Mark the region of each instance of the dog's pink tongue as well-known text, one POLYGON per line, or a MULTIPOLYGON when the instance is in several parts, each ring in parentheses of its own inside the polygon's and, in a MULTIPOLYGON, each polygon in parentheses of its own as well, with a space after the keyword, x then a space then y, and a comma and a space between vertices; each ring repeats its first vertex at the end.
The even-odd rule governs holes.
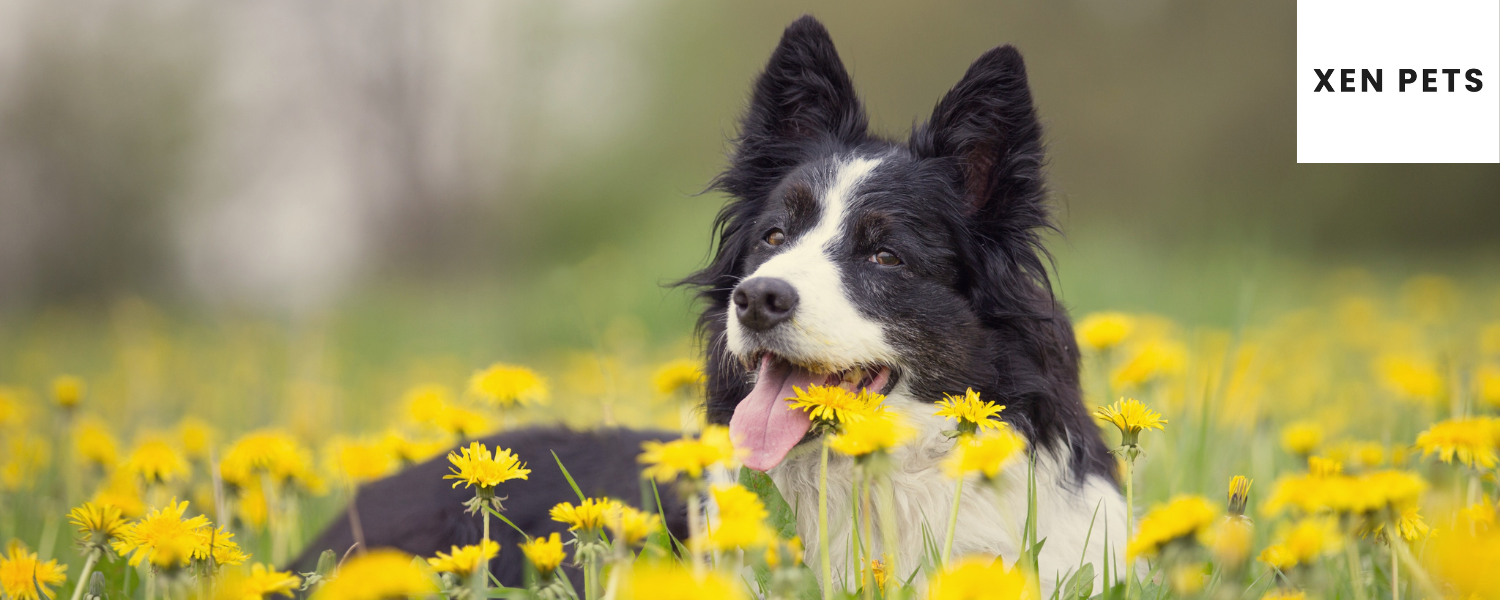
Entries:
POLYGON ((744 465, 759 471, 767 471, 780 463, 786 455, 806 434, 813 423, 805 411, 790 408, 786 399, 795 396, 794 386, 804 390, 826 378, 769 356, 763 358, 755 387, 737 406, 730 422, 731 437, 744 455, 744 465))

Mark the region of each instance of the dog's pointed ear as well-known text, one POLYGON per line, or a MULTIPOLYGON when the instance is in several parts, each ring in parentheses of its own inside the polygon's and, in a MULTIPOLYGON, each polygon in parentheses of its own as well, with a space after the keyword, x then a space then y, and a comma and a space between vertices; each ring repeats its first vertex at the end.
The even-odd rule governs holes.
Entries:
POLYGON ((788 26, 762 72, 755 81, 749 106, 741 122, 740 133, 736 141, 732 169, 718 182, 730 193, 743 198, 754 198, 765 193, 791 168, 804 161, 809 149, 819 141, 853 144, 863 139, 867 131, 867 118, 848 74, 825 27, 812 16, 803 16, 788 26))
POLYGON ((1007 45, 990 50, 975 61, 963 77, 937 105, 929 122, 914 129, 909 148, 917 158, 945 162, 961 192, 962 209, 968 218, 972 241, 962 247, 974 255, 968 286, 971 297, 982 313, 998 315, 1028 305, 1051 311, 1050 283, 1046 267, 1048 255, 1041 242, 1042 231, 1053 229, 1042 173, 1044 158, 1041 127, 1034 108, 1023 60, 1017 49, 1007 45))
POLYGON ((1011 226, 1035 227, 1047 225, 1042 168, 1044 158, 1040 125, 1034 108, 1023 59, 1014 47, 1006 45, 988 51, 974 62, 960 81, 937 105, 929 122, 914 130, 910 143, 912 153, 921 158, 952 158, 961 178, 966 212, 982 221, 1011 220, 1011 226))

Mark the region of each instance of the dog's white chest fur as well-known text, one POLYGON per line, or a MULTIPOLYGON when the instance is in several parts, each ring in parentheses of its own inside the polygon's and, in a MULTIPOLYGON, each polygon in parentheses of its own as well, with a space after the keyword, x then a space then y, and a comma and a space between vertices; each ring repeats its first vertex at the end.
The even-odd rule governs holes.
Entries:
MULTIPOLYGON (((1038 562, 1044 597, 1082 563, 1093 563, 1097 590, 1107 546, 1113 572, 1120 572, 1123 561, 1125 507, 1122 496, 1109 482, 1094 476, 1083 482, 1069 481, 1066 456, 1043 450, 1036 455, 1037 537, 1045 540, 1038 562)), ((896 561, 902 581, 921 565, 924 555, 924 541, 938 547, 946 534, 956 483, 942 473, 940 465, 954 443, 941 432, 954 427, 951 422, 931 415, 933 406, 908 400, 894 394, 886 402, 889 409, 903 412, 919 431, 915 441, 895 451, 893 481, 898 536, 896 561)), ((951 556, 1003 557, 1007 564, 1016 561, 1027 510, 1027 461, 1021 456, 1004 471, 998 487, 970 479, 963 489, 951 556)), ((797 451, 768 473, 795 513, 798 533, 805 545, 805 562, 821 577, 817 517, 819 452, 797 451)), ((835 454, 830 456, 828 476, 829 543, 834 582, 852 590, 860 573, 851 549, 854 460, 835 454)), ((880 520, 877 513, 870 518, 872 532, 865 544, 881 553, 880 520)))

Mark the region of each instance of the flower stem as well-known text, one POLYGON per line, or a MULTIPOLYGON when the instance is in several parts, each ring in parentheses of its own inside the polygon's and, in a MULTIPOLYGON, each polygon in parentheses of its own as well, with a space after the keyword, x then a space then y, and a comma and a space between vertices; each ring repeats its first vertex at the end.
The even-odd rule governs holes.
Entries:
MULTIPOLYGON (((490 539, 490 514, 487 508, 481 510, 483 517, 483 540, 481 544, 481 557, 483 554, 483 549, 489 545, 490 539)), ((481 559, 484 563, 477 571, 482 573, 480 590, 484 592, 488 590, 490 571, 490 564, 488 560, 481 559)), ((475 597, 482 598, 485 594, 481 593, 475 597)))
POLYGON ((101 555, 102 549, 97 547, 89 553, 70 600, 80 600, 84 589, 88 584, 89 577, 93 569, 101 555))
POLYGON ((948 525, 945 537, 941 559, 943 565, 949 564, 953 542, 955 535, 961 498, 966 477, 960 474, 956 484, 953 501, 948 525))
POLYGON ((1393 539, 1397 536, 1390 536, 1389 540, 1391 547, 1390 583, 1391 589, 1391 596, 1392 600, 1399 600, 1399 574, 1398 555, 1394 545, 1400 543, 1405 543, 1399 539, 1393 539))
POLYGON ((688 494, 688 520, 689 532, 688 551, 695 576, 702 576, 704 572, 704 566, 701 554, 696 546, 702 543, 701 534, 702 525, 700 521, 701 515, 700 498, 696 489, 688 494))
POLYGON ((1421 566, 1411 554, 1405 544, 1392 544, 1391 548, 1396 552, 1401 562, 1407 569, 1427 597, 1432 598, 1443 598, 1442 593, 1436 587, 1421 566))
MULTIPOLYGON (((864 476, 861 480, 862 493, 860 493, 859 508, 861 525, 864 533, 862 539, 866 541, 864 553, 871 556, 861 558, 867 562, 873 557, 873 541, 869 533, 870 529, 870 515, 871 503, 869 478, 864 476)), ((861 584, 864 588, 864 595, 866 600, 874 600, 873 565, 871 564, 869 570, 871 577, 867 579, 862 577, 861 584)))
POLYGON ((155 600, 155 595, 157 579, 156 573, 154 567, 147 566, 147 580, 146 585, 145 600, 155 600))
POLYGON ((1348 564, 1349 575, 1354 594, 1355 600, 1365 600, 1366 596, 1362 580, 1362 575, 1360 565, 1360 560, 1356 543, 1352 538, 1346 545, 1346 556, 1348 564))
MULTIPOLYGON (((1127 546, 1133 531, 1133 458, 1127 456, 1124 462, 1125 498, 1127 511, 1125 517, 1125 533, 1127 546)), ((1127 554, 1125 565, 1126 600, 1130 600, 1134 584, 1134 559, 1127 554)))
POLYGON ((882 591, 882 598, 891 598, 900 580, 899 559, 900 550, 897 545, 897 532, 898 524, 896 518, 894 480, 887 474, 885 482, 886 492, 886 502, 881 505, 882 533, 883 540, 882 554, 888 553, 888 564, 885 564, 887 588, 882 591))
POLYGON ((818 536, 822 576, 823 600, 832 600, 834 595, 833 582, 831 576, 831 558, 829 546, 828 525, 828 511, 827 482, 829 455, 829 447, 827 441, 827 436, 823 436, 820 454, 820 465, 818 495, 818 536))

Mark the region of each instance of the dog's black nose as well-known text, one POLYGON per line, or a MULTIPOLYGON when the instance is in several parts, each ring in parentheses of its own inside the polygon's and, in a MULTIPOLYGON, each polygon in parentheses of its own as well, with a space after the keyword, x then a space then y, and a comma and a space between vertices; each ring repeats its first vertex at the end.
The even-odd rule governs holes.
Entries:
POLYGON ((797 292, 786 280, 768 277, 756 277, 742 282, 735 290, 732 296, 736 314, 742 325, 754 331, 765 331, 790 318, 796 309, 799 300, 797 292))

